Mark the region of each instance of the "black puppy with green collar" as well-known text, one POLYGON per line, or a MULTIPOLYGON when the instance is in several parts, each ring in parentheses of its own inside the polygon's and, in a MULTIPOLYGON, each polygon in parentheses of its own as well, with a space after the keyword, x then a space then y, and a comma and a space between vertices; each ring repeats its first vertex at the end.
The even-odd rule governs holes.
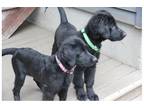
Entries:
POLYGON ((68 39, 66 39, 55 54, 51 56, 49 56, 42 54, 37 51, 30 48, 7 48, 2 50, 2 56, 7 55, 13 55, 12 58, 12 64, 15 75, 15 81, 13 90, 14 100, 20 100, 20 91, 24 83, 26 75, 32 76, 39 87, 40 87, 43 93, 43 100, 53 100, 56 94, 58 94, 60 100, 66 100, 67 96, 68 88, 72 79, 73 74, 72 73, 77 65, 84 66, 88 67, 96 63, 97 61, 96 57, 95 57, 88 52, 85 46, 85 43, 79 38, 75 36, 72 37, 68 39))
MULTIPOLYGON (((55 54, 56 52, 64 41, 64 40, 69 38, 73 36, 74 34, 78 36, 80 38, 87 44, 87 48, 91 54, 95 55, 98 59, 99 58, 101 45, 101 42, 105 40, 118 41, 122 40, 126 35, 126 33, 118 27, 115 20, 112 15, 108 12, 104 10, 101 10, 97 12, 96 13, 89 21, 85 28, 80 31, 77 31, 75 27, 71 24, 68 21, 65 12, 63 8, 59 7, 58 9, 60 14, 61 22, 57 29, 55 33, 55 37, 52 52, 52 54, 55 54)), ((87 98, 87 97, 91 100, 99 100, 99 99, 98 95, 94 92, 93 88, 95 76, 96 66, 96 64, 90 67, 78 66, 77 66, 74 73, 74 77, 73 81, 76 91, 77 98, 80 100, 86 100, 87 98), (87 93, 86 95, 84 88, 84 83, 85 81, 87 93), (84 75, 84 81, 83 79, 83 73, 84 75)))

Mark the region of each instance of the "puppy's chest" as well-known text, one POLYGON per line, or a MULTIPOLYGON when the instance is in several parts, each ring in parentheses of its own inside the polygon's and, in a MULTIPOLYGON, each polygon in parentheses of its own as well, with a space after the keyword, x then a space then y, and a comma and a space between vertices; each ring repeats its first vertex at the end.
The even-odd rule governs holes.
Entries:
POLYGON ((54 90, 54 92, 58 92, 63 88, 68 87, 72 79, 70 75, 55 74, 54 74, 52 75, 51 75, 47 78, 45 80, 46 85, 54 90))
POLYGON ((63 73, 51 73, 43 76, 47 78, 44 79, 48 79, 46 80, 51 81, 59 83, 64 83, 62 82, 71 80, 72 75, 63 73))

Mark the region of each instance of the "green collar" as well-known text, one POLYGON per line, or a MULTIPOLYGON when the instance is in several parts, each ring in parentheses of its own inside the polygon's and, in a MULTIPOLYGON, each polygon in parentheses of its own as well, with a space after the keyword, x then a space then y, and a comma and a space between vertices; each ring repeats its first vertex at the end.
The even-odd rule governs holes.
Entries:
POLYGON ((99 52, 99 48, 91 42, 86 32, 85 33, 85 29, 81 29, 81 33, 82 33, 85 40, 91 49, 96 50, 94 51, 99 52))

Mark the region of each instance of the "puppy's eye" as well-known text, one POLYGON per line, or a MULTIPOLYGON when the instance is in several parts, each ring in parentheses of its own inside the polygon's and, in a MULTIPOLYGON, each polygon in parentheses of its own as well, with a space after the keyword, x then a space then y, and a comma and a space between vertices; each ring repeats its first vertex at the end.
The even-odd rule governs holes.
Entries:
POLYGON ((70 49, 71 48, 75 48, 77 46, 74 44, 69 44, 70 49))

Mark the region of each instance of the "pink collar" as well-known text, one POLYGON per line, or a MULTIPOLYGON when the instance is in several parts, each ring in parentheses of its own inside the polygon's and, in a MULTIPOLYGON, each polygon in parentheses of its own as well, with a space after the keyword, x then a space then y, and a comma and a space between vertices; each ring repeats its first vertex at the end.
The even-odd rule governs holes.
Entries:
POLYGON ((60 61, 57 56, 58 55, 55 55, 56 61, 59 66, 64 73, 66 73, 73 74, 74 70, 76 66, 76 65, 70 70, 66 69, 62 63, 60 61))

